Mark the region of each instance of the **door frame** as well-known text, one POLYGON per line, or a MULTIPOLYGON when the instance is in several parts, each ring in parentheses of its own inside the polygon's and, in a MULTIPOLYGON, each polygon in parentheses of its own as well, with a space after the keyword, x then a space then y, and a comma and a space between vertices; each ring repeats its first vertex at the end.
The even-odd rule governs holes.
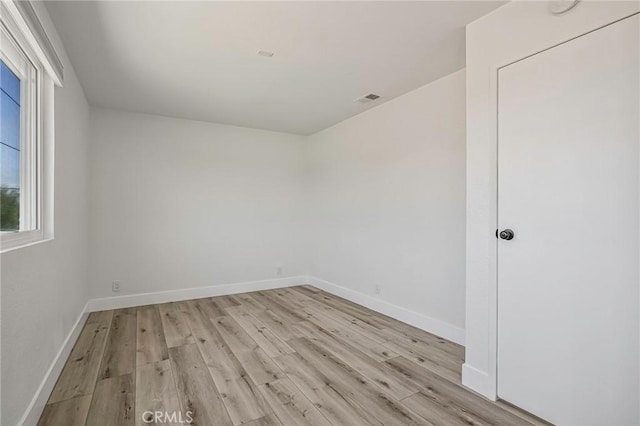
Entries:
POLYGON ((607 4, 591 2, 583 2, 567 14, 560 17, 550 14, 547 2, 511 2, 467 27, 467 194, 466 335, 466 352, 462 375, 463 384, 490 399, 497 400, 497 378, 498 370, 497 349, 498 311, 497 298, 498 292, 497 271, 498 266, 496 230, 497 226, 498 152, 498 70, 507 66, 639 13, 640 4, 634 2, 607 4))

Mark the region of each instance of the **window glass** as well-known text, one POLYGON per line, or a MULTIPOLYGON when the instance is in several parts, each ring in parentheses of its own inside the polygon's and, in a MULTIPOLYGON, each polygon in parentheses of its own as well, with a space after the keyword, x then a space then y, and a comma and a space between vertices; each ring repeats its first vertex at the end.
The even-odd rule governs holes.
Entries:
POLYGON ((4 63, 0 61, 0 174, 0 231, 18 231, 20 227, 20 156, 21 152, 20 137, 20 80, 4 63))

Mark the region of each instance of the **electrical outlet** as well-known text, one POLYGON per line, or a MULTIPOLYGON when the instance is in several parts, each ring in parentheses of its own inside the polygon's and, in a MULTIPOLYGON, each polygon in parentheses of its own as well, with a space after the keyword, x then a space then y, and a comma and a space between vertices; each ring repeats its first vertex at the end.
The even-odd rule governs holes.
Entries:
POLYGON ((121 281, 117 280, 113 280, 115 281, 112 281, 112 292, 120 292, 120 289, 121 281))
POLYGON ((376 285, 375 288, 375 294, 380 294, 381 292, 381 290, 380 285, 376 285))
POLYGON ((277 276, 282 276, 283 274, 283 268, 282 266, 278 266, 276 269, 276 272, 277 276))

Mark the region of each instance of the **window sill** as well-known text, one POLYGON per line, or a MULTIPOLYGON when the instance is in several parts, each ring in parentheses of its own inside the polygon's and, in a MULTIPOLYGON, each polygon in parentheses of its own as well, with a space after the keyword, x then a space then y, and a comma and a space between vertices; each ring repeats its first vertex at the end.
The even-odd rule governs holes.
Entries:
POLYGON ((0 253, 2 254, 13 251, 51 241, 55 238, 51 236, 47 238, 42 231, 31 231, 27 232, 23 232, 12 234, 7 234, 3 235, 0 244, 0 253))

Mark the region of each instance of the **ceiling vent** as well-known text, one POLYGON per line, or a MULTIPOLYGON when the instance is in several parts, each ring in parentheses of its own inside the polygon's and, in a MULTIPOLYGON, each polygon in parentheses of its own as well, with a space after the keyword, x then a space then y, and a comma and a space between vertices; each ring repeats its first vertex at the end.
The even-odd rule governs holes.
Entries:
POLYGON ((355 100, 355 102, 362 103, 368 103, 376 100, 380 98, 380 96, 376 94, 371 93, 367 95, 366 95, 355 100))

